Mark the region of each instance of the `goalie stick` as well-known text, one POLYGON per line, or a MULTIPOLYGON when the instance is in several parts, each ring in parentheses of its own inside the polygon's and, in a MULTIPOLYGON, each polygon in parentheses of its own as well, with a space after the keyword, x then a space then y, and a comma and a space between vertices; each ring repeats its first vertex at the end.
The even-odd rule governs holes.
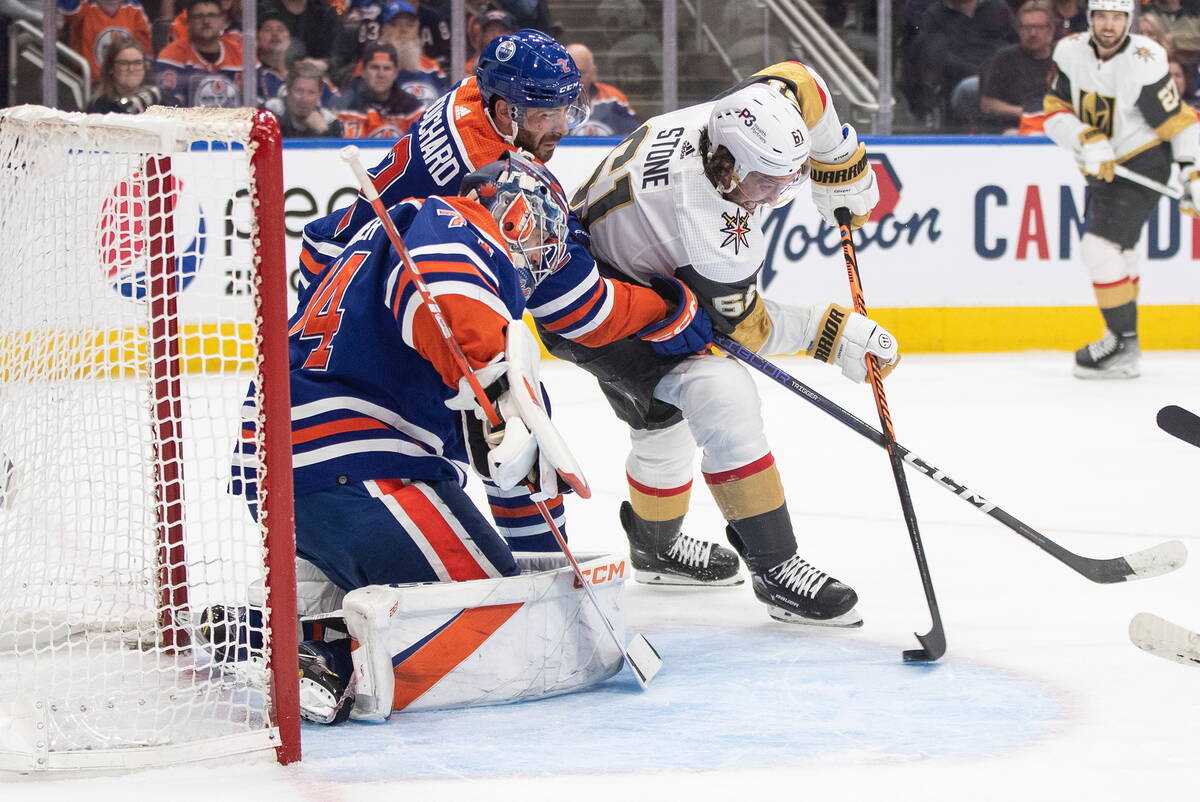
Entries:
POLYGON ((1134 616, 1129 625, 1129 636, 1134 645, 1153 655, 1186 665, 1200 666, 1200 634, 1189 630, 1148 612, 1141 612, 1134 616))
MULTIPOLYGON (((1173 540, 1121 557, 1106 559, 1096 559, 1075 554, 1016 518, 966 485, 958 482, 898 442, 893 446, 904 462, 977 509, 1002 523, 1087 579, 1103 584, 1147 578, 1171 572, 1185 564, 1187 553, 1182 541, 1173 540)), ((714 334, 713 342, 721 349, 785 387, 864 437, 882 447, 886 444, 881 433, 851 413, 790 375, 771 362, 727 336, 714 334)))
POLYGON ((1177 405, 1168 405, 1159 410, 1156 417, 1157 425, 1165 432, 1177 438, 1194 446, 1200 447, 1200 417, 1193 413, 1177 405))
MULTIPOLYGON (((439 305, 426 284, 420 271, 410 256, 371 179, 359 159, 359 149, 351 144, 341 149, 341 157, 350 167, 356 176, 363 197, 369 202, 406 270, 410 273, 414 286, 438 327, 447 346, 492 425, 497 426, 502 422, 498 412, 488 397, 447 323, 439 305)), ((585 577, 545 501, 531 499, 543 517, 572 569, 577 583, 581 585, 609 635, 632 670, 640 688, 644 691, 662 665, 661 657, 643 635, 635 634, 626 647, 597 597, 589 579, 585 577)), ((583 498, 590 498, 590 489, 581 473, 572 474, 559 471, 560 476, 583 498)))
MULTIPOLYGON (((938 606, 901 457, 897 451, 895 437, 879 364, 875 355, 868 352, 865 357, 870 382, 881 426, 882 444, 887 451, 904 518, 931 618, 931 630, 924 635, 913 633, 923 648, 903 651, 902 655, 904 662, 932 662, 940 658, 946 651, 945 633, 938 606)), ((838 222, 846 270, 856 313, 868 318, 852 235, 850 209, 841 206, 834 211, 838 222)))

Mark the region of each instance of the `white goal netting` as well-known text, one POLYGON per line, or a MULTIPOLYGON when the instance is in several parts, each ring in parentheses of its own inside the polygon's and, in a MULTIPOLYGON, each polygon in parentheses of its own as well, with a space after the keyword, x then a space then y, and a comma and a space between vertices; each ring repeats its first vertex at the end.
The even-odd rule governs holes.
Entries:
POLYGON ((7 302, 0 318, 0 671, 9 690, 0 696, 0 769, 129 767, 280 746, 277 700, 266 662, 272 643, 262 591, 270 563, 266 529, 228 489, 238 441, 262 445, 262 394, 246 399, 251 380, 262 389, 262 304, 266 293, 285 291, 282 283, 264 290, 259 273, 263 210, 256 192, 254 114, 251 110, 153 110, 142 117, 65 114, 31 106, 0 111, 0 195, 7 203, 0 221, 0 288, 7 302), (229 651, 253 659, 218 664, 197 630, 202 611, 218 603, 247 620, 228 635, 255 648, 229 651))

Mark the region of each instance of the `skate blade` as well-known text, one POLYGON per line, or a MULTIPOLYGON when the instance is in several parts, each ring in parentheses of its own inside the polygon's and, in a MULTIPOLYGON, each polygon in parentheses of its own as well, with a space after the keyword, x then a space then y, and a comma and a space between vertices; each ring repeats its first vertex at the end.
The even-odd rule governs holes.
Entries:
POLYGON ((634 577, 635 581, 642 584, 657 586, 684 587, 730 587, 744 584, 744 577, 739 573, 729 578, 710 581, 702 581, 695 578, 671 574, 666 572, 660 572, 635 570, 634 577))
POLYGON ((819 619, 804 617, 780 607, 768 605, 768 612, 771 618, 785 623, 827 627, 848 628, 857 628, 862 627, 864 622, 856 607, 838 616, 826 619, 819 619))
POLYGON ((1140 377, 1140 370, 1135 366, 1129 366, 1107 370, 1101 370, 1075 365, 1073 375, 1077 378, 1088 380, 1129 379, 1140 377))

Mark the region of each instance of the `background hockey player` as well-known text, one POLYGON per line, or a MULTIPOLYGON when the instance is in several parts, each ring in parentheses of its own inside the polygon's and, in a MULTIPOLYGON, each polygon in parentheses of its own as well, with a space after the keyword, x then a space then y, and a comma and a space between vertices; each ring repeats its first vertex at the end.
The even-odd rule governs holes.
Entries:
POLYGON ((1195 169, 1200 143, 1196 113, 1184 102, 1170 77, 1165 49, 1149 38, 1128 32, 1134 7, 1133 0, 1088 0, 1089 31, 1061 39, 1053 54, 1054 68, 1045 101, 1045 132, 1056 144, 1071 151, 1085 174, 1090 191, 1081 250, 1107 330, 1102 338, 1076 351, 1074 374, 1082 378, 1132 378, 1139 375, 1137 308, 1139 270, 1135 250, 1142 228, 1160 199, 1158 193, 1114 174, 1116 163, 1163 184, 1169 179, 1173 160, 1182 167, 1185 195, 1180 208, 1195 215, 1200 191, 1200 170, 1195 169))
MULTIPOLYGON (((579 74, 566 49, 540 31, 525 30, 493 40, 480 56, 475 76, 467 77, 425 111, 413 128, 370 173, 386 206, 413 197, 456 193, 464 175, 512 150, 524 149, 544 162, 551 157, 559 140, 574 126, 586 119, 586 110, 577 103, 581 87, 579 74)), ((573 238, 566 244, 571 269, 558 275, 529 302, 530 311, 546 328, 583 345, 597 345, 641 331, 649 338, 672 337, 674 328, 691 324, 697 309, 682 284, 666 289, 670 303, 646 288, 600 278, 588 250, 573 238), (649 326, 662 319, 663 327, 649 326)), ((369 204, 361 195, 351 206, 306 225, 301 256, 301 277, 308 282, 338 255, 352 234, 374 218, 369 204)), ((492 513, 500 531, 518 551, 557 550, 547 526, 520 487, 504 491, 485 481, 492 513)), ((561 499, 548 502, 559 528, 566 529, 561 499)))
MULTIPOLYGON (((873 175, 853 128, 840 125, 823 81, 804 65, 792 61, 768 68, 722 99, 652 118, 613 150, 571 202, 590 232, 592 249, 602 268, 647 284, 671 277, 689 286, 708 309, 715 325, 749 347, 771 354, 804 351, 839 366, 853 381, 865 378, 864 354, 871 351, 887 366, 898 357, 894 341, 874 322, 837 306, 791 307, 762 299, 756 282, 767 250, 761 227, 765 208, 788 201, 812 172, 812 198, 824 217, 832 223, 835 208, 849 207, 856 226, 865 222, 878 198, 873 175)), ((626 464, 631 501, 621 506, 620 518, 630 540, 632 560, 642 581, 670 584, 730 584, 739 582, 737 557, 728 549, 681 534, 682 519, 688 508, 695 448, 701 447, 703 476, 728 523, 727 535, 749 566, 756 594, 780 620, 858 626, 855 591, 800 558, 775 461, 763 432, 760 404, 753 381, 740 363, 711 355, 665 356, 651 345, 631 338, 602 348, 585 348, 543 332, 550 350, 596 374, 613 409, 631 428, 632 449, 626 464)))

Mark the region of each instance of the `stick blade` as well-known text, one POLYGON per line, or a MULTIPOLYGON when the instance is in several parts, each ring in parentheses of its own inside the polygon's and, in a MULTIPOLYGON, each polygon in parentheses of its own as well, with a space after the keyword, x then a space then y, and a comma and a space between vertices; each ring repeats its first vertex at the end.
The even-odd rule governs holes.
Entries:
POLYGON ((1134 645, 1146 652, 1164 659, 1187 665, 1200 666, 1200 635, 1148 612, 1141 612, 1134 616, 1129 625, 1129 636, 1134 645))
POLYGON ((1180 540, 1173 540, 1127 555, 1124 559, 1129 565, 1132 573, 1125 578, 1130 581, 1158 576, 1177 570, 1187 562, 1187 549, 1180 540))
POLYGON ((626 648, 625 656, 642 690, 646 690, 648 685, 662 667, 663 662, 658 652, 642 634, 638 633, 632 638, 626 648))
POLYGON ((1200 447, 1200 417, 1193 413, 1177 405, 1168 405, 1159 410, 1156 419, 1158 426, 1164 431, 1192 445, 1200 447))
POLYGON ((922 649, 907 650, 902 653, 904 662, 934 662, 941 658, 946 650, 946 642, 944 631, 938 626, 925 635, 913 633, 923 647, 922 649))

